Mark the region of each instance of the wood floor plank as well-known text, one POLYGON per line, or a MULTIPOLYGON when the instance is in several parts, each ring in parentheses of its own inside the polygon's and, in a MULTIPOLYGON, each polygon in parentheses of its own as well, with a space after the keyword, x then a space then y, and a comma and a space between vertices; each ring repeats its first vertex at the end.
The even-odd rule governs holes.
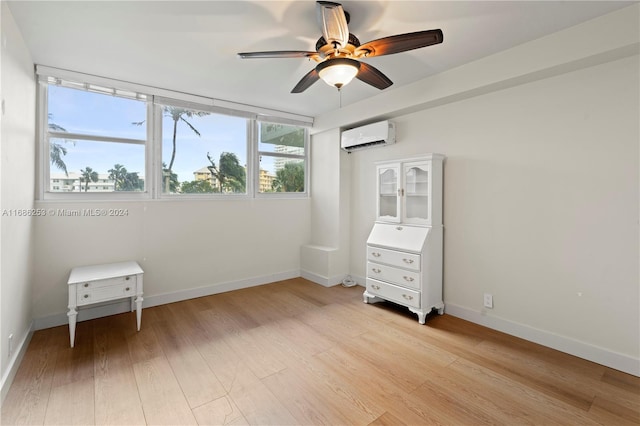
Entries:
POLYGON ((537 424, 559 424, 576 423, 584 425, 597 424, 594 420, 589 418, 587 411, 558 399, 553 395, 532 387, 525 386, 518 380, 503 374, 496 369, 472 362, 474 361, 461 358, 449 366, 448 370, 472 379, 464 385, 479 394, 492 396, 492 401, 497 401, 507 406, 510 410, 516 408, 526 413, 537 424))
POLYGON ((36 331, 33 336, 9 391, 2 405, 1 423, 5 425, 30 425, 43 424, 50 395, 57 356, 60 348, 60 341, 64 338, 68 339, 68 332, 66 327, 57 327, 46 330, 36 331))
POLYGON ((286 359, 284 359, 283 354, 270 338, 266 329, 274 326, 268 324, 263 326, 241 332, 236 335, 230 335, 225 340, 228 344, 259 379, 281 371, 286 368, 286 359))
POLYGON ((226 392, 223 386, 204 360, 196 347, 182 331, 179 321, 165 321, 153 324, 153 328, 160 344, 167 359, 190 407, 194 408, 224 396, 226 392))
POLYGON ((228 344, 217 328, 211 325, 211 321, 215 321, 215 317, 210 316, 210 310, 198 312, 198 316, 206 330, 204 334, 200 334, 192 337, 195 346, 211 370, 216 376, 227 392, 231 389, 238 370, 246 367, 239 356, 228 344))
POLYGON ((246 365, 236 369, 234 379, 230 387, 229 394, 238 407, 249 424, 256 425, 273 425, 296 424, 298 423, 290 412, 266 386, 251 371, 246 365))
POLYGON ((224 396, 202 405, 192 410, 195 417, 199 425, 249 425, 249 424, 231 398, 224 396))
POLYGON ((197 423, 168 362, 165 357, 157 357, 135 363, 133 367, 147 424, 158 425, 192 425, 197 423))
POLYGON ((402 426, 407 425, 401 419, 391 414, 391 413, 386 412, 368 425, 373 426, 402 426))
POLYGON ((341 377, 319 363, 313 358, 304 358, 292 359, 287 370, 295 376, 301 377, 314 384, 315 391, 323 395, 331 395, 331 406, 336 412, 349 420, 348 424, 364 424, 368 423, 381 415, 384 409, 378 405, 367 389, 363 389, 354 385, 350 379, 341 377))
POLYGON ((84 321, 77 324, 76 330, 75 343, 73 349, 68 345, 59 349, 52 386, 55 387, 64 385, 76 381, 80 381, 92 378, 94 373, 93 358, 93 321, 84 321))
POLYGON ((272 375, 262 380, 276 397, 292 414, 296 420, 296 424, 322 425, 345 424, 353 424, 353 418, 344 417, 336 405, 335 396, 322 392, 313 382, 314 378, 289 369, 272 375))
MULTIPOLYGON (((517 372, 529 386, 539 389, 543 386, 546 393, 553 393, 559 398, 584 410, 588 410, 595 396, 596 387, 600 384, 600 380, 583 374, 577 375, 557 362, 551 362, 538 356, 533 351, 519 348, 515 345, 508 345, 491 341, 485 341, 475 347, 477 353, 491 359, 500 364, 511 372, 517 372)), ((576 359, 572 359, 570 364, 575 364, 576 359)))
POLYGON ((145 423, 145 419, 126 340, 123 328, 114 326, 117 322, 108 317, 97 320, 94 329, 94 381, 95 403, 95 425, 139 425, 145 423))
POLYGON ((52 388, 47 407, 44 424, 51 425, 89 425, 95 423, 94 408, 94 382, 92 377, 87 379, 74 381, 57 387, 52 388))
POLYGON ((280 351, 285 357, 298 356, 311 356, 322 352, 332 347, 334 343, 323 335, 317 332, 311 327, 299 320, 294 318, 289 318, 275 322, 272 327, 262 328, 272 343, 278 345, 280 351))

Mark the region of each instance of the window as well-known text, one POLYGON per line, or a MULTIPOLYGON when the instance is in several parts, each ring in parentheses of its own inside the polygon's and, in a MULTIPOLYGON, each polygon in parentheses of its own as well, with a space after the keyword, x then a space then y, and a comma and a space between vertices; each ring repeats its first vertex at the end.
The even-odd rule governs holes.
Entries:
POLYGON ((199 110, 167 105, 158 105, 162 112, 162 194, 247 194, 247 168, 248 126, 246 118, 236 117, 199 110))
POLYGON ((48 173, 44 173, 51 183, 62 181, 63 185, 45 185, 49 192, 101 192, 110 191, 141 192, 145 191, 147 130, 144 124, 147 114, 147 104, 145 100, 125 98, 112 93, 108 96, 98 92, 107 90, 88 85, 81 86, 82 91, 71 84, 61 85, 58 79, 54 84, 47 84, 47 92, 45 141, 48 146, 46 152, 48 159, 48 173), (102 186, 97 186, 98 181, 110 183, 108 191, 102 186))
POLYGON ((306 191, 305 165, 307 133, 305 128, 296 126, 263 122, 259 122, 258 127, 258 147, 259 165, 258 188, 259 193, 269 193, 273 192, 286 193, 300 193, 306 191))
POLYGON ((166 198, 174 199, 271 196, 278 194, 294 197, 306 197, 308 184, 308 127, 313 121, 306 117, 165 90, 37 65, 36 70, 39 80, 40 164, 39 199, 72 199, 76 200, 166 198))

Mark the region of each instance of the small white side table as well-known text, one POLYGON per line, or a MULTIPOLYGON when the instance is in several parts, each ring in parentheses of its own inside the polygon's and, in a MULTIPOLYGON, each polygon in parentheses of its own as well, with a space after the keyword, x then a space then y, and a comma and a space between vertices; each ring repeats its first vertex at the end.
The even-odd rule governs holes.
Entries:
POLYGON ((70 346, 74 348, 77 307, 130 297, 131 299, 131 311, 133 311, 135 303, 137 322, 137 330, 140 331, 143 296, 143 271, 136 261, 79 267, 73 268, 68 279, 69 291, 68 314, 69 322, 70 346))

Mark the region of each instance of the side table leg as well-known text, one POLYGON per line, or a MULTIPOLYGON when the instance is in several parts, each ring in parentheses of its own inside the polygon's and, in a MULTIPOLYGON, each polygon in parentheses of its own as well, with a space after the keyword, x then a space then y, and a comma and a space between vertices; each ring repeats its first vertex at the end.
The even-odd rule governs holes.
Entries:
POLYGON ((137 331, 140 331, 141 324, 142 308, 143 297, 140 295, 135 299, 136 305, 136 311, 137 327, 137 331))
POLYGON ((70 346, 72 348, 74 347, 75 337, 75 331, 77 315, 77 310, 76 312, 75 308, 71 307, 69 310, 68 314, 69 324, 70 346))

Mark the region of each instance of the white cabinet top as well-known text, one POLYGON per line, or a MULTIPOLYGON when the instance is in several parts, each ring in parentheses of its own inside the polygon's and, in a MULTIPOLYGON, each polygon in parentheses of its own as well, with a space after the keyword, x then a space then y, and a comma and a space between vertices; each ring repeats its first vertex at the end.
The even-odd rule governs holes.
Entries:
POLYGON ((113 278, 130 275, 142 274, 143 271, 136 261, 127 261, 129 262, 114 263, 108 264, 77 267, 72 270, 69 277, 68 284, 70 285, 79 283, 113 278))
POLYGON ((428 227, 410 226, 391 224, 376 223, 373 228, 366 243, 369 245, 418 253, 422 252, 430 230, 428 227))

